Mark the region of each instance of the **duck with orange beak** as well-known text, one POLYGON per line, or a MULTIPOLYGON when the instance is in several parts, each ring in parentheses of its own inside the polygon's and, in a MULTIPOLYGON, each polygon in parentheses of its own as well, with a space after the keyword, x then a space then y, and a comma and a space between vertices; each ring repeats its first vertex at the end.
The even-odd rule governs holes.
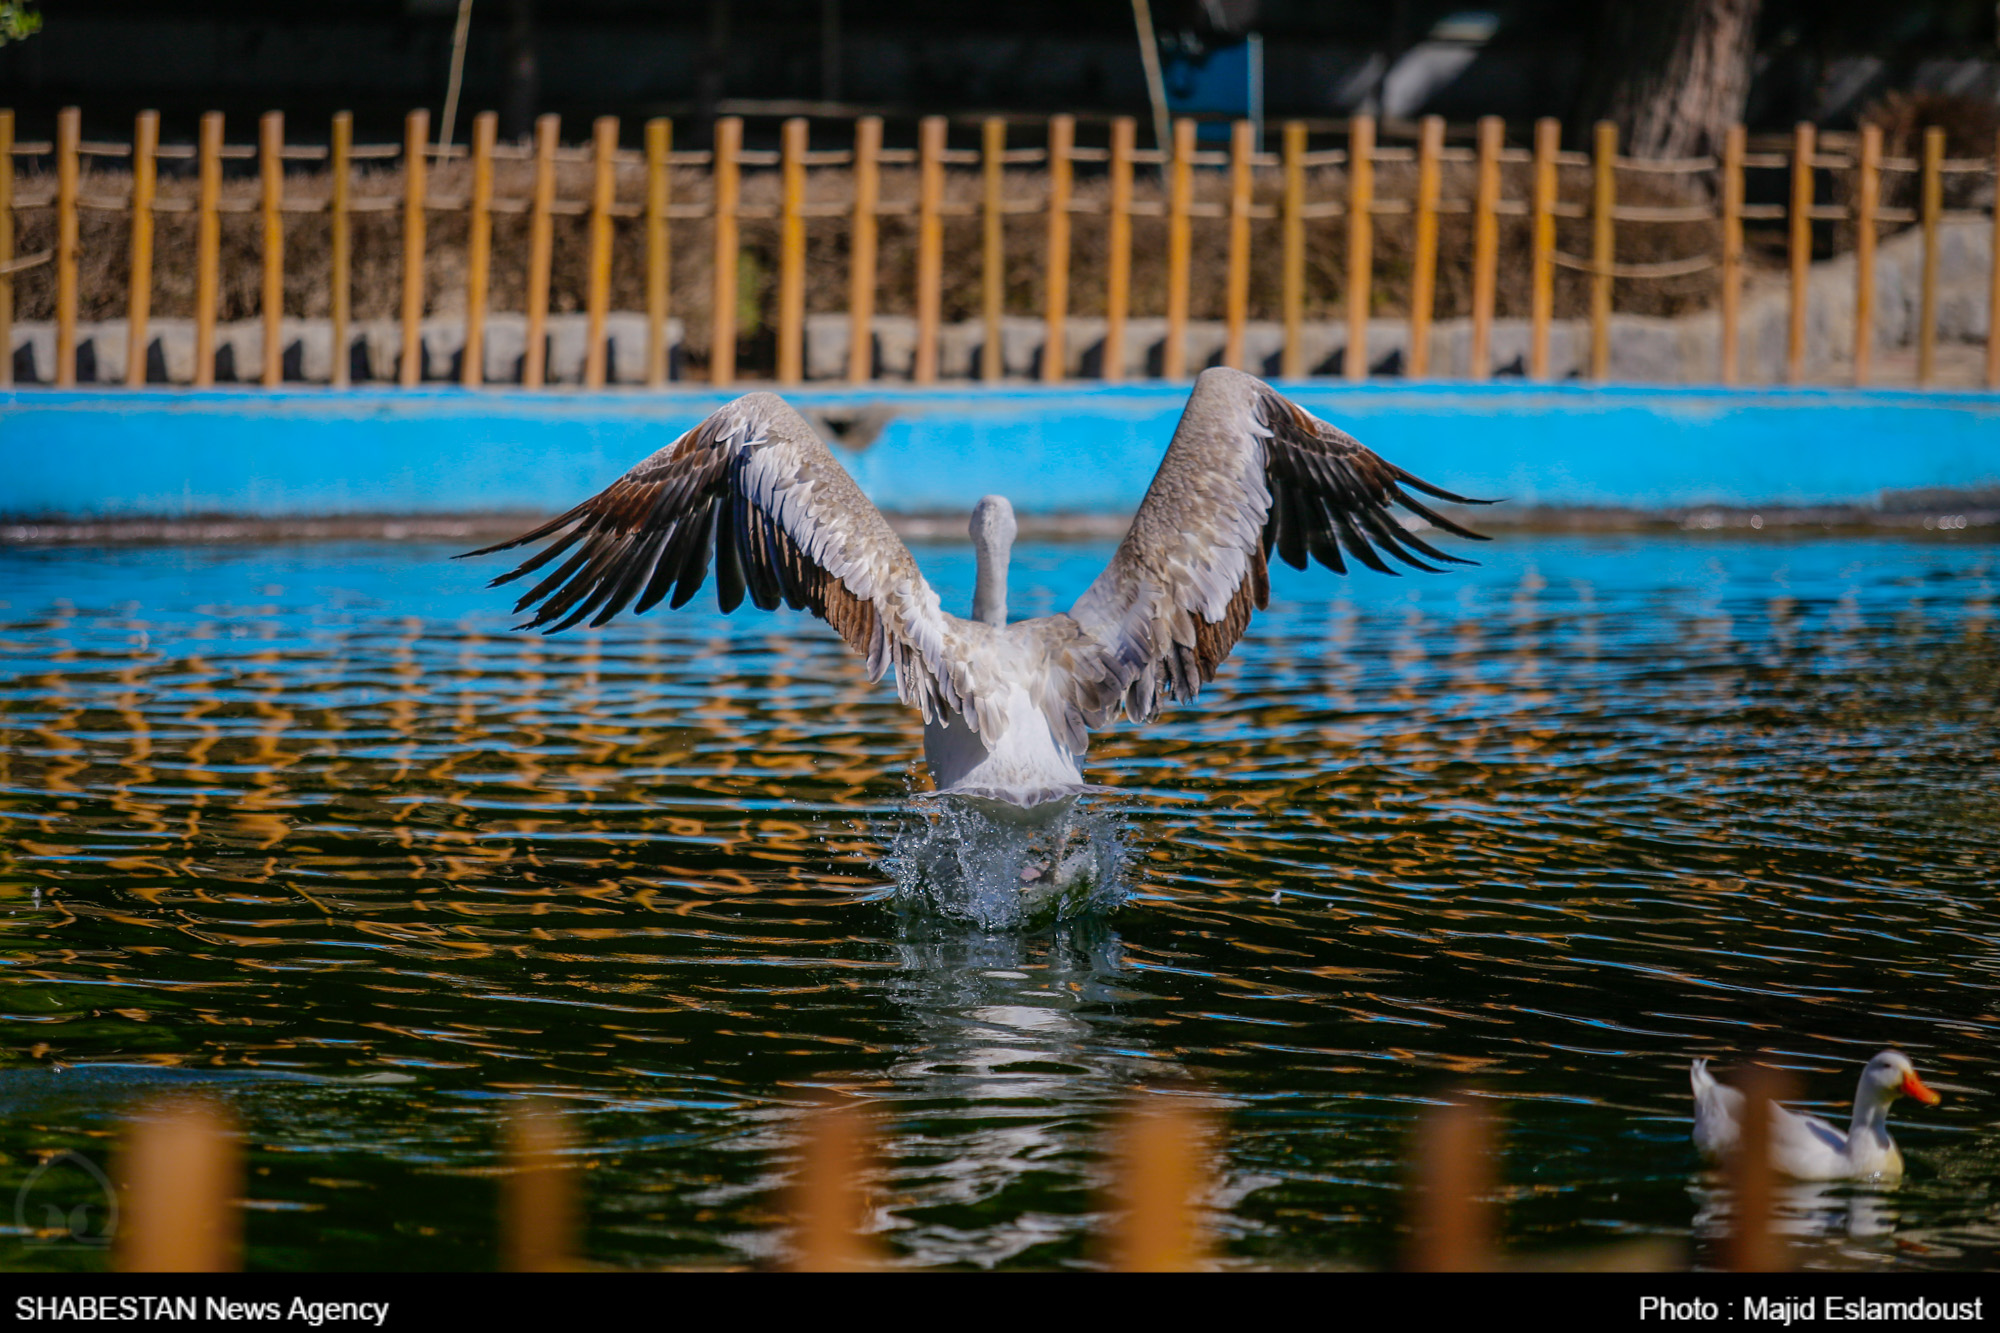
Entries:
MULTIPOLYGON (((1821 1118, 1771 1107, 1770 1160, 1773 1169, 1799 1180, 1899 1179, 1905 1170, 1902 1155, 1885 1128, 1889 1105, 1899 1096, 1908 1096, 1926 1105, 1937 1105, 1941 1097, 1923 1083, 1908 1057, 1896 1050, 1883 1050, 1863 1070, 1856 1092, 1850 1124, 1845 1133, 1821 1118)), ((1692 1063, 1691 1078, 1695 1102, 1694 1142, 1706 1157, 1717 1161, 1734 1153, 1740 1144, 1745 1098, 1741 1091, 1719 1084, 1708 1071, 1706 1060, 1698 1059, 1692 1063)))

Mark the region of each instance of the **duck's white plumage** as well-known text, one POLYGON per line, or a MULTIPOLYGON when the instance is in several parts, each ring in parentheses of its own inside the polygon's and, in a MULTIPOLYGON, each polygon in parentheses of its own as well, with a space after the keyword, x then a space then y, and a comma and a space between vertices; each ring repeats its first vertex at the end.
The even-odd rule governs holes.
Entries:
MULTIPOLYGON (((1907 1095, 1933 1105, 1939 1096, 1923 1084, 1910 1060, 1900 1052, 1886 1049, 1872 1058, 1859 1079, 1849 1128, 1844 1132, 1819 1117, 1793 1112, 1773 1103, 1770 1109, 1769 1158, 1774 1169, 1802 1181, 1860 1178, 1898 1179, 1904 1172, 1903 1157, 1885 1128, 1888 1107, 1898 1096, 1907 1095)), ((1746 1096, 1740 1091, 1720 1083, 1708 1072, 1707 1060, 1695 1059, 1690 1069, 1695 1111, 1692 1139, 1705 1157, 1719 1161, 1734 1155, 1741 1146, 1746 1096)))
POLYGON ((1004 610, 1006 549, 1014 531, 1011 510, 990 496, 972 524, 981 562, 979 619, 945 613, 910 553, 805 421, 773 393, 754 393, 734 401, 573 510, 481 555, 551 536, 557 540, 495 584, 536 572, 567 551, 567 558, 518 600, 516 610, 537 609, 527 626, 553 631, 690 599, 715 565, 719 606, 728 613, 747 596, 762 609, 784 603, 819 615, 865 658, 871 680, 894 669, 899 696, 925 717, 927 759, 939 789, 1030 808, 1080 792, 1088 733, 1123 715, 1149 721, 1165 703, 1193 700, 1268 600, 1268 555, 1304 569, 1309 557, 1344 573, 1344 554, 1382 572, 1394 572, 1383 556, 1429 571, 1425 558, 1463 564, 1400 526, 1388 509, 1395 502, 1444 531, 1479 537, 1420 503, 1410 488, 1457 503, 1476 503, 1418 480, 1245 373, 1212 368, 1199 377, 1162 465, 1113 560, 1069 612, 1007 624, 1004 610))

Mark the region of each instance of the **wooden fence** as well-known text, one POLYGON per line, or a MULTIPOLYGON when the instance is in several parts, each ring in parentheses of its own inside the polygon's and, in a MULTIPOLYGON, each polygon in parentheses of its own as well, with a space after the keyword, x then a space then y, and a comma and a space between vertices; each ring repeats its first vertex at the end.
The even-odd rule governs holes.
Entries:
MULTIPOLYGON (((216 1101, 172 1097, 155 1101, 133 1118, 115 1171, 119 1196, 112 1262, 123 1271, 226 1271, 242 1267, 244 1169, 236 1122, 216 1101)), ((1688 1267, 1698 1256, 1674 1239, 1638 1240, 1551 1254, 1509 1257, 1499 1249, 1495 1202, 1499 1161, 1493 1119, 1483 1099, 1452 1096, 1432 1106, 1418 1120, 1411 1149, 1401 1267, 1413 1271, 1588 1270, 1663 1271, 1688 1267)), ((1091 1252, 1104 1267, 1124 1271, 1185 1271, 1218 1266, 1208 1213, 1221 1149, 1216 1127, 1192 1097, 1155 1094, 1127 1109, 1110 1131, 1109 1178, 1101 1209, 1108 1223, 1091 1252)), ((876 1122, 856 1103, 830 1103, 803 1113, 797 1153, 782 1210, 789 1217, 788 1266, 809 1272, 892 1267, 870 1218, 881 1163, 876 1122)), ((506 1122, 500 1162, 500 1263, 517 1272, 591 1268, 583 1257, 579 1163, 585 1150, 560 1112, 531 1104, 511 1113, 506 1122)), ((1768 1159, 1770 1107, 1795 1093, 1782 1072, 1752 1064, 1740 1081, 1747 1097, 1741 1147, 1722 1172, 1730 1224, 1706 1257, 1706 1265, 1744 1271, 1775 1271, 1794 1266, 1797 1256, 1779 1226, 1777 1184, 1768 1159)))
MULTIPOLYGON (((131 143, 83 141, 77 109, 60 112, 53 142, 16 142, 12 112, 0 110, 0 351, 0 384, 11 382, 15 273, 54 263, 55 384, 77 382, 79 212, 100 209, 130 218, 127 383, 145 383, 157 213, 195 212, 194 384, 214 383, 221 213, 254 210, 261 222, 263 347, 258 380, 281 384, 286 218, 305 212, 331 215, 332 384, 348 382, 354 215, 399 211, 402 240, 400 383, 422 380, 427 217, 443 212, 468 214, 463 383, 482 383, 495 214, 528 215, 526 329, 520 384, 545 385, 553 217, 588 217, 586 388, 605 385, 615 218, 643 219, 647 385, 666 383, 674 223, 703 218, 714 225, 708 380, 719 386, 737 381, 739 222, 754 217, 778 222, 775 380, 788 385, 803 379, 808 222, 838 217, 848 226, 848 378, 872 377, 879 218, 916 218, 915 382, 938 379, 944 225, 949 218, 976 217, 982 238, 980 379, 1000 379, 1008 215, 1042 217, 1040 378, 1064 379, 1072 230, 1082 212, 1106 229, 1109 252, 1102 378, 1123 378, 1131 301, 1132 219, 1164 216, 1168 270, 1160 375, 1189 374, 1191 229, 1211 220, 1227 226, 1224 364, 1244 365, 1253 219, 1281 223, 1283 375, 1308 374, 1303 336, 1307 228, 1345 220, 1346 378, 1365 379, 1377 220, 1408 217, 1415 236, 1406 375, 1429 376, 1441 214, 1472 215, 1471 377, 1489 375, 1501 217, 1530 219, 1532 288, 1527 376, 1547 379, 1556 268, 1589 278, 1587 376, 1609 374, 1614 280, 1661 279, 1716 270, 1721 330, 1717 380, 1737 382, 1746 223, 1783 223, 1789 243, 1788 379, 1803 379, 1814 223, 1841 221, 1855 233, 1853 380, 1870 381, 1877 229, 1911 223, 1923 229, 1916 378, 1928 384, 1936 371, 1938 224, 1951 217, 1988 215, 1943 208, 1946 177, 2000 172, 2000 142, 1992 158, 1946 159, 1943 130, 1926 130, 1919 158, 1884 157, 1879 129, 1864 126, 1851 153, 1822 152, 1811 124, 1799 125, 1788 152, 1750 152, 1741 126, 1729 131, 1721 157, 1660 161, 1621 156, 1614 125, 1597 124, 1588 154, 1561 150, 1558 122, 1537 121, 1530 147, 1509 147, 1500 118, 1479 120, 1472 148, 1448 146, 1442 119, 1423 119, 1414 146, 1380 146, 1372 118, 1354 117, 1343 142, 1314 146, 1305 123, 1283 124, 1277 153, 1259 151, 1250 122, 1235 123, 1227 151, 1198 148, 1194 121, 1178 121, 1166 149, 1140 149, 1132 118, 1113 119, 1107 147, 1079 146, 1073 116, 1052 117, 1043 146, 1009 146, 1006 122, 986 120, 977 148, 951 148, 945 117, 923 119, 915 148, 885 148, 878 117, 855 121, 851 148, 812 149, 806 119, 784 121, 777 150, 745 149, 741 119, 718 119, 710 149, 675 148, 670 120, 646 121, 642 151, 621 149, 619 120, 600 117, 587 147, 563 147, 557 117, 541 116, 530 144, 500 144, 493 112, 477 117, 470 146, 431 147, 428 112, 410 112, 403 144, 354 144, 349 116, 335 115, 327 145, 288 145, 282 112, 263 116, 256 145, 227 144, 220 113, 204 115, 196 144, 161 144, 156 113, 139 114, 131 143), (1717 223, 1715 250, 1650 264, 1618 261, 1620 227, 1717 223), (1620 176, 1682 177, 1687 203, 1620 203, 1620 176), (129 195, 83 194, 83 158, 130 160, 129 195), (54 209, 53 250, 15 256, 15 213, 54 209), (332 180, 326 200, 287 198, 286 163, 324 162, 332 180), (470 191, 447 199, 428 192, 426 163, 470 156, 470 191), (355 164, 402 163, 401 196, 353 194, 355 164), (191 201, 156 193, 161 159, 194 159, 200 187, 191 201), (254 159, 262 188, 255 202, 223 199, 223 163, 254 159), (808 202, 807 174, 815 168, 845 168, 853 185, 845 202, 808 202), (531 161, 534 185, 525 198, 495 195, 495 162, 531 161), (743 203, 744 170, 776 170, 783 185, 775 208, 743 203), (1788 173, 1788 204, 1746 203, 1747 173, 1788 173), (558 198, 557 162, 589 162, 593 181, 587 198, 558 198), (711 201, 675 200, 673 166, 707 168, 711 201), (883 199, 880 168, 897 163, 916 167, 916 197, 883 199), (1378 166, 1413 164, 1413 194, 1395 199, 1376 192, 1378 166), (1072 188, 1078 164, 1108 175, 1106 202, 1082 204, 1072 188), (1915 175, 1916 208, 1882 206, 1883 176, 1915 175), (1227 202, 1197 202, 1194 170, 1226 169, 1227 202), (948 202, 945 181, 954 168, 979 173, 978 203, 948 202), (1588 220, 1589 254, 1557 248, 1557 219, 1588 220), (1472 198, 1441 197, 1442 166, 1473 166, 1472 198), (1847 203, 1815 203, 1815 173, 1848 173, 1847 203), (1342 197, 1309 198, 1310 168, 1341 167, 1342 197), (1134 198, 1134 171, 1157 167, 1168 185, 1162 202, 1134 198), (1038 167, 1045 187, 1032 197, 1009 196, 1010 167, 1038 167), (1562 198, 1559 168, 1588 168, 1588 197, 1562 198), (1506 197, 1502 167, 1527 166, 1526 198, 1506 197), (643 194, 620 198, 619 167, 643 168, 643 194), (16 183, 15 158, 52 159, 53 168, 16 183), (1256 203, 1257 173, 1276 173, 1278 202, 1256 203)), ((2000 388, 2000 320, 1989 319, 1985 383, 2000 388)), ((2000 264, 1993 264, 1989 309, 2000 309, 2000 264)), ((1991 217, 2000 252, 2000 208, 1991 217)))

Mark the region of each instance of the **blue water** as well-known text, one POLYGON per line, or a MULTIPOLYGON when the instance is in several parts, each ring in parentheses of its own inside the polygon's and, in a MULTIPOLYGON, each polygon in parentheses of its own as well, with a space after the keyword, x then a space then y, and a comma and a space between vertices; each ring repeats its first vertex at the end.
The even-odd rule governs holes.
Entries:
MULTIPOLYGON (((1106 1128, 1131 1096, 1199 1095, 1219 1121, 1209 1222, 1224 1264, 1387 1263, 1402 1243, 1408 1139, 1418 1110, 1444 1089, 1472 1087, 1501 1118, 1501 1236, 1528 1254, 1658 1237, 1708 1262, 1713 1200, 1688 1141, 1687 1060, 1761 1058, 1792 1070, 1808 1105, 1841 1118, 1862 1062, 1885 1044, 1906 1050, 1946 1100, 1891 1117, 1911 1170, 1901 1189, 1835 1188, 1787 1197, 1804 1264, 1849 1267, 1992 1266, 1995 1250, 1999 815, 1997 548, 1967 540, 1507 536, 1443 577, 1275 573, 1273 603, 1197 705, 1098 738, 1089 776, 1115 788, 1089 815, 1123 847, 1116 893, 1062 923, 986 929, 926 908, 889 863, 925 813, 918 723, 811 619, 693 606, 555 638, 509 634, 505 597, 439 547, 385 544, 0 551, 0 1005, 0 1266, 96 1267, 103 1251, 4 1225, 36 1162, 64 1149, 102 1160, 108 1133, 147 1090, 199 1080, 242 1121, 250 1166, 249 1261, 257 1267, 491 1266, 501 1113, 529 1096, 569 1108, 584 1171, 587 1258, 613 1266, 762 1263, 783 1249, 783 1193, 802 1117, 827 1089, 880 1111, 874 1225, 897 1263, 923 1267, 1094 1263, 1106 1128)), ((1015 615, 1060 609, 1097 573, 1105 546, 1017 547, 1015 615)), ((950 608, 970 601, 967 552, 927 546, 916 553, 950 608)))

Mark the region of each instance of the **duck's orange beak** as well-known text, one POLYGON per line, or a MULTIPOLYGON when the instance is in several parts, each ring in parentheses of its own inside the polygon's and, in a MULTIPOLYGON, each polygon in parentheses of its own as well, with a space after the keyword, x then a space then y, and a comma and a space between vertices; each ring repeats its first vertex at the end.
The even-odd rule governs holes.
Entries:
POLYGON ((1906 1074, 1901 1087, 1902 1093, 1927 1105, 1935 1105, 1941 1100, 1940 1095, 1924 1084, 1914 1070, 1906 1074))

